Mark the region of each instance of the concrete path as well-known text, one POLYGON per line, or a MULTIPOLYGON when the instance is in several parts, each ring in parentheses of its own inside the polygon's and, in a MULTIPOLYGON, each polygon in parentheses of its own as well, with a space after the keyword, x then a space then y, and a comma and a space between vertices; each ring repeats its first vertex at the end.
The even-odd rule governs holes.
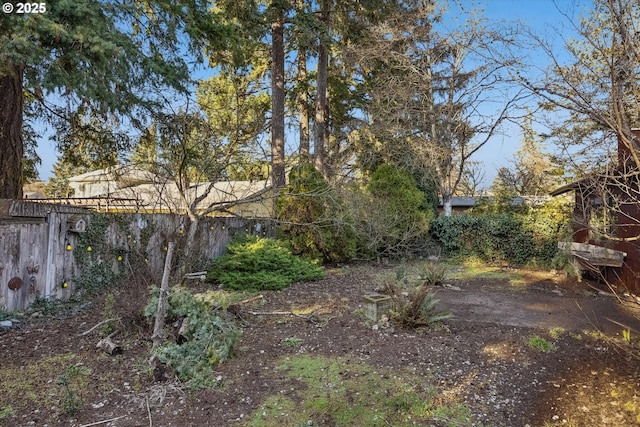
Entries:
POLYGON ((466 321, 490 323, 511 326, 521 326, 548 329, 555 327, 561 327, 569 331, 599 330, 608 334, 620 333, 624 329, 629 328, 634 336, 640 335, 640 304, 626 301, 620 303, 615 297, 606 295, 586 296, 564 295, 560 292, 544 290, 518 290, 500 289, 443 287, 438 289, 437 297, 440 301, 438 308, 450 310, 458 319, 466 321))

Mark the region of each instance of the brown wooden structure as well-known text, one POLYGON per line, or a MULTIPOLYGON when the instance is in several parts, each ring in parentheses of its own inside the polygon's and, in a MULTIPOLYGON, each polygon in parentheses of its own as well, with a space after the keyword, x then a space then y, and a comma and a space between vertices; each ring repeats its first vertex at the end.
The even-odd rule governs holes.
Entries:
MULTIPOLYGON (((83 206, 88 206, 96 210, 100 208, 100 203, 81 203, 82 207, 68 205, 73 201, 65 200, 66 205, 29 201, 0 199, 0 311, 14 311, 26 309, 38 298, 51 299, 68 299, 76 290, 76 279, 83 273, 75 255, 79 249, 86 252, 87 248, 78 247, 79 236, 89 229, 94 214, 83 206)), ((138 254, 144 253, 146 258, 146 272, 152 280, 163 271, 168 236, 177 236, 178 245, 185 245, 186 233, 180 233, 188 224, 184 216, 175 214, 111 213, 100 213, 110 221, 104 237, 106 245, 124 256, 122 262, 114 258, 95 262, 110 262, 110 268, 117 272, 127 265, 127 254, 134 252, 138 254)), ((205 217, 200 220, 194 243, 195 256, 208 259, 213 259, 223 254, 233 234, 242 233, 265 236, 273 234, 269 222, 230 216, 222 217, 205 217)))
MULTIPOLYGON (((640 296, 640 168, 631 155, 629 145, 618 141, 618 161, 616 165, 554 190, 551 195, 556 196, 573 191, 575 200, 572 225, 574 242, 615 250, 625 254, 621 265, 591 264, 598 269, 609 284, 616 286, 622 291, 627 291, 640 296)), ((633 146, 640 146, 640 129, 633 129, 633 146)), ((588 258, 581 262, 588 266, 588 258)))
POLYGON ((0 310, 12 311, 26 308, 38 298, 55 299, 66 299, 73 293, 72 278, 78 273, 74 255, 74 251, 79 233, 83 232, 83 227, 89 212, 81 208, 47 204, 39 204, 23 201, 0 199, 0 310))

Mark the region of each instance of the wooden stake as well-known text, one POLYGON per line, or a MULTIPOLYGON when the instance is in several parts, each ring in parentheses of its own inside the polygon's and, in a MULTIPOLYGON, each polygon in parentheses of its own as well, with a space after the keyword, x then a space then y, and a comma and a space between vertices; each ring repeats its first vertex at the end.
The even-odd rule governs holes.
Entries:
POLYGON ((168 243, 168 248, 164 268, 157 310, 152 338, 153 344, 153 348, 155 348, 162 344, 164 340, 164 327, 168 302, 169 286, 169 279, 173 253, 175 245, 175 242, 172 241, 168 243))

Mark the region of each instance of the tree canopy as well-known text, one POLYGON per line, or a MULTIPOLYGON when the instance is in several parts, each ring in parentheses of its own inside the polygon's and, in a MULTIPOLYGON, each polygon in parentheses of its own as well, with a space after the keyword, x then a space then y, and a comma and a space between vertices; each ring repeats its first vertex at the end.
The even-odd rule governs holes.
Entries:
POLYGON ((22 196, 24 141, 23 135, 25 102, 36 103, 39 116, 55 120, 66 130, 69 116, 88 114, 92 118, 105 118, 109 115, 125 116, 131 125, 140 125, 136 110, 156 107, 166 101, 157 98, 160 89, 166 87, 185 92, 189 86, 189 68, 184 56, 185 49, 219 44, 230 36, 225 26, 219 24, 209 9, 209 1, 202 0, 138 2, 85 0, 57 0, 46 3, 46 12, 26 15, 6 14, 0 24, 0 134, 0 198, 18 198, 22 196))

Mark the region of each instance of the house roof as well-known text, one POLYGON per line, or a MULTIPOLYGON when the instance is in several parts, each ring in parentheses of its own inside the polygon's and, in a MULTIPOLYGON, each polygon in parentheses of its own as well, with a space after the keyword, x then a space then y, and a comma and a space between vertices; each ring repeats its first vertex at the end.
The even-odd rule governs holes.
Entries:
POLYGON ((179 211, 187 209, 190 204, 195 203, 198 198, 203 197, 196 204, 194 211, 208 212, 226 208, 231 205, 251 202, 270 188, 270 181, 263 180, 259 181, 224 181, 213 183, 205 182, 193 184, 183 194, 173 180, 159 183, 144 184, 120 189, 110 193, 110 196, 116 198, 137 199, 140 205, 146 209, 156 211, 162 211, 166 210, 179 211))
POLYGON ((584 178, 580 179, 564 185, 552 190, 549 194, 554 197, 580 188, 586 181, 590 179, 588 176, 584 178))
MULTIPOLYGON (((456 196, 451 198, 451 207, 474 207, 477 201, 477 198, 472 196, 456 196)), ((440 197, 438 206, 441 207, 443 206, 443 201, 440 197)))
POLYGON ((133 166, 117 166, 107 168, 94 170, 68 178, 68 182, 94 182, 117 181, 124 181, 141 183, 148 182, 154 182, 156 175, 148 171, 137 168, 133 166))

